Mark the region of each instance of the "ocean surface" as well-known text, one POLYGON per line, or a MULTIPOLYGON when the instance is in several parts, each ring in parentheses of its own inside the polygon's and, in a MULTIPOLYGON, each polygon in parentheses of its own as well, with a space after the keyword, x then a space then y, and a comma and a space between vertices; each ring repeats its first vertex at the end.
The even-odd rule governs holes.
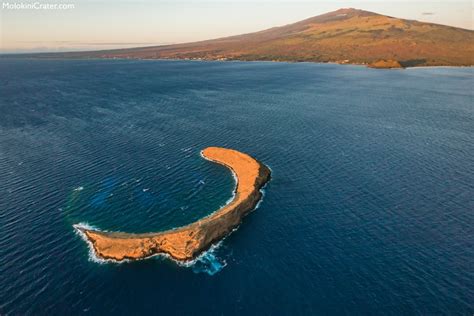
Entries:
POLYGON ((432 68, 383 71, 354 66, 302 63, 159 61, 106 60, 44 60, 4 58, 0 60, 0 314, 69 315, 81 314, 238 315, 434 315, 438 314, 473 315, 474 307, 474 68, 432 68), (231 197, 235 183, 229 170, 199 157, 200 150, 208 146, 225 146, 245 152, 267 164, 273 172, 262 202, 233 233, 193 263, 184 266, 159 256, 142 261, 117 264, 98 261, 72 225, 81 223, 98 229, 131 232, 161 231, 190 223, 215 211, 231 197))

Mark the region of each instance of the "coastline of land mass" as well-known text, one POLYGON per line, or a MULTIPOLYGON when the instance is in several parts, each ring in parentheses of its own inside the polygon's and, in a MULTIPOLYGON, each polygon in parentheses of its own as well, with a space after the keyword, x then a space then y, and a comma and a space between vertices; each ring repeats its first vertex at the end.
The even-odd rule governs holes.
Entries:
POLYGON ((48 53, 23 55, 44 58, 95 58, 197 60, 310 62, 367 65, 372 68, 399 68, 425 66, 474 66, 474 31, 450 26, 397 18, 357 9, 347 8, 313 17, 294 23, 257 32, 197 42, 179 44, 86 52, 48 53))
POLYGON ((165 254, 179 261, 188 261, 195 258, 213 244, 226 236, 241 223, 242 218, 255 208, 262 196, 261 189, 270 179, 270 169, 260 162, 246 154, 235 150, 217 147, 208 147, 200 153, 206 159, 223 165, 229 168, 234 174, 237 181, 233 199, 229 203, 210 215, 186 226, 162 232, 140 234, 116 232, 105 232, 76 225, 74 227, 82 233, 90 244, 96 256, 102 259, 109 259, 117 261, 143 259, 158 254, 165 254))

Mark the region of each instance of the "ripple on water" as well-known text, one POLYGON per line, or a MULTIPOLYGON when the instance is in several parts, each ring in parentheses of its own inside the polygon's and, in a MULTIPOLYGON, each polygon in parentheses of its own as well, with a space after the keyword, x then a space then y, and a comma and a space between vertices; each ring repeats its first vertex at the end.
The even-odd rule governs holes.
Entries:
POLYGON ((474 113, 472 103, 473 68, 418 69, 402 72, 373 71, 362 67, 328 65, 275 63, 140 61, 18 60, 0 58, 0 82, 6 83, 0 98, 0 314, 104 314, 111 313, 170 314, 289 314, 302 315, 323 314, 472 314, 474 291, 472 284, 474 253, 472 242, 474 222, 472 196, 474 179, 472 130, 474 113), (230 197, 233 183, 229 172, 199 158, 198 150, 210 146, 230 147, 250 153, 275 169, 261 209, 246 219, 238 234, 223 243, 227 246, 212 250, 182 267, 165 258, 128 264, 96 264, 87 260, 88 246, 73 233, 72 223, 89 222, 102 229, 140 232, 173 228, 206 215, 230 197), (124 186, 116 185, 108 177, 117 177, 124 186))

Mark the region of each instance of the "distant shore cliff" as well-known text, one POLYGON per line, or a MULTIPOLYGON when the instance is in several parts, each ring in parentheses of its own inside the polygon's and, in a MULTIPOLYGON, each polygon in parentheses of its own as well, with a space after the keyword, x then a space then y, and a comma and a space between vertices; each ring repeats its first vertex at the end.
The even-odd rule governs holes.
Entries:
POLYGON ((263 164, 246 154, 230 149, 215 147, 208 147, 202 151, 202 156, 211 161, 227 166, 235 174, 237 181, 233 199, 225 206, 208 216, 198 221, 183 227, 163 232, 139 234, 112 232, 105 232, 89 229, 77 225, 74 227, 83 234, 91 245, 95 253, 99 258, 116 260, 116 261, 140 259, 146 258, 156 254, 167 254, 176 260, 183 261, 191 260, 207 249, 214 243, 226 236, 241 223, 243 217, 255 208, 262 195, 260 191, 270 178, 270 170, 263 164))
POLYGON ((372 68, 381 69, 388 69, 403 68, 403 67, 398 61, 392 60, 378 60, 380 61, 376 61, 368 65, 368 67, 372 68))

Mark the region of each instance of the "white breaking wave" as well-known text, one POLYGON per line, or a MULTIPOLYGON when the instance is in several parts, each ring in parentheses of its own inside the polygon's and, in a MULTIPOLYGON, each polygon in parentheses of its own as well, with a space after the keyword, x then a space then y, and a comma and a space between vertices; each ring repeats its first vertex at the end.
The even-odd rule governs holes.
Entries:
POLYGON ((87 223, 81 222, 82 223, 74 224, 73 226, 76 234, 80 236, 86 243, 88 245, 89 251, 89 260, 97 263, 102 264, 109 262, 113 262, 116 260, 113 260, 103 259, 97 256, 93 247, 92 243, 87 237, 80 229, 94 230, 98 230, 97 228, 87 223))

